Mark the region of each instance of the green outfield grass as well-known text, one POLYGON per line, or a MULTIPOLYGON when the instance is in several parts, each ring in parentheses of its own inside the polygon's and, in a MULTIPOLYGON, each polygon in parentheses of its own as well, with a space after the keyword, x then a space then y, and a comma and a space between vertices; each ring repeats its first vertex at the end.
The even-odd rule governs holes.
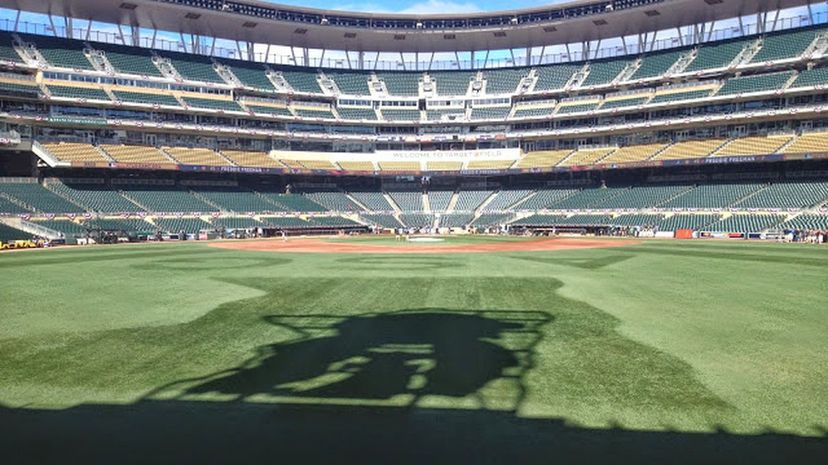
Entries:
MULTIPOLYGON (((546 430, 532 422, 553 421, 579 431, 617 431, 719 435, 723 432, 750 437, 766 432, 825 438, 828 415, 828 247, 720 242, 651 241, 632 246, 600 250, 446 255, 341 255, 273 253, 223 250, 196 243, 96 247, 87 249, 48 250, 0 255, 0 403, 15 415, 106 406, 143 412, 138 406, 186 405, 186 413, 230 406, 270 408, 268 416, 254 418, 260 433, 282 418, 289 419, 305 434, 316 430, 303 408, 324 408, 330 418, 319 419, 319 432, 350 439, 352 444, 407 426, 406 416, 435 411, 458 416, 505 439, 541 444, 546 430), (351 409, 398 413, 380 426, 351 409), (501 430, 504 422, 520 421, 520 440, 501 430)), ((105 414, 75 414, 55 421, 68 431, 76 418, 88 426, 105 414)), ((21 430, 33 444, 48 444, 49 430, 36 427, 21 430)), ((452 438, 457 429, 449 420, 426 423, 452 438)), ((169 421, 144 412, 145 428, 169 421)), ((516 239, 452 238, 449 243, 516 239)), ((579 439, 587 451, 592 439, 579 439)))

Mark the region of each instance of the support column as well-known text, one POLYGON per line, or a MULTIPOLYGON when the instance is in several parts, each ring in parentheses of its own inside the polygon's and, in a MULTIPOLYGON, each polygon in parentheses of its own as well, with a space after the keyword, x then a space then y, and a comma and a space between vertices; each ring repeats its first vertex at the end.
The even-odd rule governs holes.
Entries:
POLYGON ((56 27, 55 27, 53 18, 51 14, 48 15, 50 25, 52 29, 54 37, 58 37, 56 27))

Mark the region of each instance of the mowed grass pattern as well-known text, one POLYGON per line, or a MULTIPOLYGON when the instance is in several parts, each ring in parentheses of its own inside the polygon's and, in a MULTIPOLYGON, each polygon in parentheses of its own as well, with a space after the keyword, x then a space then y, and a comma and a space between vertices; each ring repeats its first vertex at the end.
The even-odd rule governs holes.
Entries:
MULTIPOLYGON (((165 405, 210 406, 233 405, 322 406, 335 409, 338 418, 352 418, 340 408, 402 409, 414 416, 421 412, 496 412, 504 418, 561 421, 574 428, 664 432, 760 434, 767 431, 822 437, 828 427, 828 384, 827 249, 792 245, 727 243, 647 242, 622 248, 534 253, 431 255, 326 255, 228 251, 192 244, 113 247, 7 254, 0 257, 3 276, 0 340, 0 404, 33 412, 96 405, 165 405)), ((522 434, 544 434, 541 426, 522 434)))

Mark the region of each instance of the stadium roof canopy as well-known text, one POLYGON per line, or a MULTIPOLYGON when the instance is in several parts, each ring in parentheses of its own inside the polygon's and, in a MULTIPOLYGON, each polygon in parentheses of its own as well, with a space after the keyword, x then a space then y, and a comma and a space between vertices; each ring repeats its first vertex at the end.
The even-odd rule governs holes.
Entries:
POLYGON ((0 0, 0 7, 66 17, 77 18, 150 29, 240 41, 318 49, 389 52, 437 52, 514 49, 599 40, 646 33, 746 16, 809 4, 808 0, 583 0, 529 9, 484 13, 441 15, 412 15, 345 12, 288 6, 251 0, 0 0))

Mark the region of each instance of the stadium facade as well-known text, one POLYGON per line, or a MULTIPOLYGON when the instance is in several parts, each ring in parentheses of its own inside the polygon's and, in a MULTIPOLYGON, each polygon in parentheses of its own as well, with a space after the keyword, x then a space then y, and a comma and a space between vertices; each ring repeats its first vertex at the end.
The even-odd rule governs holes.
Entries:
POLYGON ((655 0, 585 1, 528 10, 467 15, 381 15, 312 10, 263 3, 213 0, 56 1, 0 0, 0 5, 17 12, 0 37, 0 240, 35 234, 49 238, 82 236, 91 230, 193 232, 217 228, 322 231, 369 228, 486 228, 606 230, 643 227, 669 236, 678 230, 744 237, 788 230, 828 229, 826 101, 828 30, 826 13, 802 1, 655 0), (21 23, 19 11, 47 14, 48 28, 21 23), (113 24, 118 34, 93 32, 91 20, 113 24), (215 46, 217 39, 235 44, 235 50, 215 46), (271 49, 288 47, 289 54, 278 56, 271 49), (392 62, 379 59, 391 53, 401 58, 392 62), (158 38, 178 34, 176 43, 158 38))

